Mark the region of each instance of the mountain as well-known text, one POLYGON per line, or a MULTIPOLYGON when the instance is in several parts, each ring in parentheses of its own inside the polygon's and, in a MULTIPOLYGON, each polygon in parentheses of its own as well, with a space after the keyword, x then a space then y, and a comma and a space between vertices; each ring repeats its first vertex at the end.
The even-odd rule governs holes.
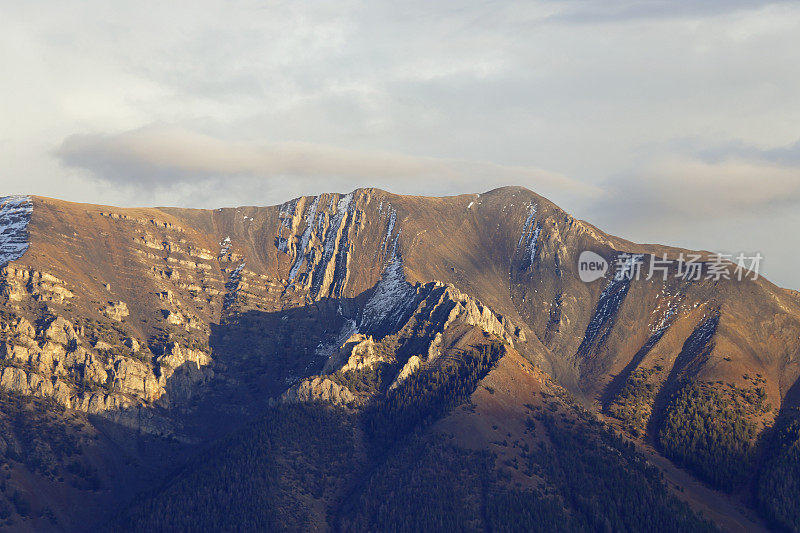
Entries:
POLYGON ((800 486, 799 423, 800 296, 706 253, 631 242, 606 234, 525 188, 507 187, 485 193, 441 198, 402 196, 375 189, 294 199, 279 206, 208 210, 168 208, 126 209, 33 197, 0 198, 0 403, 0 451, 4 457, 0 521, 17 530, 149 529, 528 530, 543 527, 566 530, 800 529, 797 501, 800 486), (608 265, 606 274, 591 282, 581 281, 583 252, 608 265), (701 277, 685 276, 692 255, 701 277))

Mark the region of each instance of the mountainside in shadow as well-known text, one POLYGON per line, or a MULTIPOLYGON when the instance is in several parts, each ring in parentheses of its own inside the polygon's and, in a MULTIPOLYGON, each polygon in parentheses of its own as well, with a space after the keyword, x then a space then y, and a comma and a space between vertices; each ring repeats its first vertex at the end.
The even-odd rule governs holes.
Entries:
POLYGON ((167 208, 125 209, 30 197, 0 198, 0 451, 3 456, 0 521, 17 530, 142 529, 528 530, 532 528, 634 530, 800 528, 797 412, 800 347, 800 297, 709 253, 634 243, 606 234, 525 188, 507 187, 486 193, 442 198, 401 196, 375 189, 299 198, 278 206, 209 210, 167 208), (605 275, 589 283, 580 280, 580 255, 589 250, 609 266, 605 275), (687 256, 702 275, 686 276, 687 256))

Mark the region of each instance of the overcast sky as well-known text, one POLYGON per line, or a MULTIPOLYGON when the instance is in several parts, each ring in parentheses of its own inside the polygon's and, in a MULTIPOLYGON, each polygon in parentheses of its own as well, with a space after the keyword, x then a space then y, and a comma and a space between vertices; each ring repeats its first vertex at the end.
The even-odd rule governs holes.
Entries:
POLYGON ((3 194, 30 193, 92 203, 205 207, 275 204, 299 195, 375 186, 395 192, 434 195, 484 191, 502 185, 522 185, 539 192, 576 215, 624 238, 726 252, 762 252, 767 276, 780 285, 800 289, 800 3, 736 0, 554 0, 539 2, 383 2, 373 1, 292 2, 0 1, 0 185, 3 194))

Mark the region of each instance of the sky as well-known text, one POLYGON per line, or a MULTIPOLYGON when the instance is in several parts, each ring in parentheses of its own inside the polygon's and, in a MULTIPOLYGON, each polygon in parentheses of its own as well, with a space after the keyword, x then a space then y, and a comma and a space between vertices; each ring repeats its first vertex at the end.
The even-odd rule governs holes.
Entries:
POLYGON ((372 186, 403 194, 442 195, 481 192, 505 185, 524 185, 604 230, 628 239, 730 253, 763 254, 762 271, 780 286, 800 289, 800 93, 800 2, 747 0, 552 0, 519 2, 339 1, 276 2, 195 0, 191 2, 0 0, 0 194, 36 194, 76 201, 126 206, 214 207, 276 204, 297 196, 372 186))

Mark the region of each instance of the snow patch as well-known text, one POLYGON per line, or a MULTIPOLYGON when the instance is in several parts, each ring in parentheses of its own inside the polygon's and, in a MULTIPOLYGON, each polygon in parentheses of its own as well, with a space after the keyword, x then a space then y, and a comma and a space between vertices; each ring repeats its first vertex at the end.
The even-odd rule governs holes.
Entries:
POLYGON ((698 346, 703 346, 707 344, 715 334, 719 319, 719 316, 713 316, 709 318, 698 327, 694 333, 695 340, 698 346))
POLYGON ((530 231, 534 223, 537 210, 537 206, 535 204, 531 204, 528 208, 528 215, 525 222, 523 227, 523 231, 518 242, 517 248, 521 247, 526 238, 530 236, 530 231))
POLYGON ((219 258, 226 256, 230 251, 232 246, 230 237, 227 236, 219 243, 220 247, 219 258))
MULTIPOLYGON (((602 302, 611 295, 618 292, 619 288, 624 285, 629 284, 638 265, 642 263, 643 258, 643 254, 619 254, 616 261, 617 269, 613 278, 602 292, 599 300, 602 302), (627 256, 621 260, 622 256, 627 256)), ((616 308, 620 307, 617 303, 616 308)))
POLYGON ((537 207, 535 203, 528 206, 528 214, 523 226, 523 230, 517 245, 517 251, 524 246, 528 253, 530 259, 528 264, 533 265, 537 249, 537 243, 542 230, 541 225, 536 224, 536 219, 537 207))
MULTIPOLYGON (((327 343, 320 342, 315 349, 315 355, 317 361, 330 359, 346 342, 351 336, 359 333, 357 322, 352 319, 346 319, 346 322, 335 339, 327 343)), ((342 315, 341 306, 337 312, 342 315)))
POLYGON ((284 253, 288 253, 288 237, 283 237, 284 229, 288 230, 289 235, 291 235, 291 221, 296 210, 297 198, 281 205, 279 212, 279 216, 280 220, 277 231, 277 246, 280 251, 284 253))
MULTIPOLYGON (((345 215, 348 210, 353 198, 353 193, 349 193, 341 198, 337 204, 336 213, 330 225, 329 231, 325 238, 324 249, 325 254, 324 257, 326 262, 333 256, 336 238, 345 215)), ((333 204, 333 198, 330 203, 333 204)))
POLYGON ((652 333, 657 334, 661 334, 666 330, 669 325, 671 319, 677 312, 677 308, 671 305, 660 318, 652 324, 651 324, 649 328, 652 333))
POLYGON ((223 308, 228 308, 235 300, 238 292, 243 270, 247 262, 242 262, 229 274, 228 279, 225 284, 226 292, 223 303, 223 308))
POLYGON ((27 196, 7 196, 0 198, 0 267, 4 266, 9 262, 20 258, 27 250, 29 246, 28 237, 28 225, 32 214, 33 206, 31 198, 27 196))
POLYGON ((247 263, 243 262, 239 265, 238 265, 236 269, 230 274, 229 279, 231 281, 240 279, 241 273, 246 264, 247 263))
POLYGON ((312 233, 314 228, 314 222, 319 201, 320 198, 317 195, 314 199, 305 217, 306 227, 301 237, 300 245, 297 252, 297 256, 289 274, 289 280, 293 281, 306 258, 307 253, 306 250, 312 233))
POLYGON ((397 255, 397 248, 400 235, 403 229, 399 229, 395 237, 393 244, 392 253, 392 257, 396 257, 397 255))
POLYGON ((388 245, 394 229, 396 221, 396 212, 390 205, 388 206, 389 220, 387 226, 386 232, 382 241, 381 248, 385 256, 388 250, 388 245))
MULTIPOLYGON (((583 341, 577 353, 585 353, 603 329, 608 326, 612 326, 616 316, 627 294, 634 271, 638 264, 642 262, 643 254, 618 254, 616 263, 617 271, 614 277, 608 284, 601 294, 594 315, 587 326, 583 341)), ((611 331, 608 327, 600 341, 602 343, 606 335, 611 331)))
POLYGON ((333 266, 334 272, 330 285, 330 289, 335 292, 341 289, 346 279, 349 244, 347 240, 347 225, 353 222, 352 218, 345 223, 347 215, 355 210, 356 204, 352 202, 355 195, 351 192, 341 198, 336 202, 337 195, 331 197, 330 206, 336 205, 336 209, 323 236, 321 229, 324 225, 323 217, 329 217, 327 213, 320 214, 318 222, 322 243, 322 256, 316 266, 312 277, 311 292, 316 297, 321 289, 324 278, 322 274, 326 272, 333 266), (341 240, 337 251, 337 241, 341 231, 341 240))
POLYGON ((537 242, 541 231, 541 227, 537 225, 534 231, 528 244, 528 250, 530 254, 530 263, 533 264, 535 258, 537 242))
POLYGON ((649 328, 650 332, 656 335, 662 335, 668 328, 671 323, 672 319, 680 310, 683 306, 679 305, 683 296, 677 291, 672 293, 665 285, 655 297, 657 305, 652 313, 649 328))
POLYGON ((401 258, 397 255, 387 267, 380 281, 376 284, 373 294, 365 305, 359 325, 359 331, 364 332, 371 332, 381 329, 394 330, 415 300, 416 291, 413 285, 406 281, 401 258))

